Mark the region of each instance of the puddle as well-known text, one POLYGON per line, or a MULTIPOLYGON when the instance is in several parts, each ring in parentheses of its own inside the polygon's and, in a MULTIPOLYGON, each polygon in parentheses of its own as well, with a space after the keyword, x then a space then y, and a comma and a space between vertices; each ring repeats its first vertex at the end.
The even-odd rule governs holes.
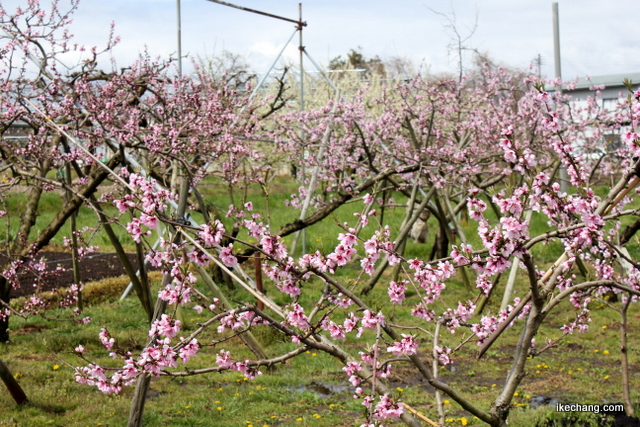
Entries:
POLYGON ((531 408, 534 409, 538 408, 542 406, 550 406, 554 407, 561 402, 558 398, 545 396, 535 396, 530 399, 529 403, 531 408))
POLYGON ((326 398, 336 394, 344 393, 348 390, 348 386, 344 385, 339 385, 327 384, 314 381, 306 385, 301 386, 297 387, 287 387, 288 390, 299 392, 303 392, 307 391, 312 392, 316 394, 321 398, 326 398))

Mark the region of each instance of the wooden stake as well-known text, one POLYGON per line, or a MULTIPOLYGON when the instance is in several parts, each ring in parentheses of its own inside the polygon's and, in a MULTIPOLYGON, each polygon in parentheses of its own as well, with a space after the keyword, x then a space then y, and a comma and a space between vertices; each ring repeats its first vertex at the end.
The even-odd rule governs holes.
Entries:
POLYGON ((404 408, 417 417, 422 420, 434 427, 441 427, 441 425, 431 420, 411 407, 405 403, 401 402, 404 408))

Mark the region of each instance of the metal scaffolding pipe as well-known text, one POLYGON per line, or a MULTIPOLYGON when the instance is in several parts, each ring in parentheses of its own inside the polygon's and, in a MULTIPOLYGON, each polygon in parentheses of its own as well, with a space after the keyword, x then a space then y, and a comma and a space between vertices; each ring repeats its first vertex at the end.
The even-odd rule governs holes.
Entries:
POLYGON ((294 23, 300 26, 307 26, 307 22, 302 22, 301 19, 297 21, 292 19, 287 18, 265 12, 260 11, 242 6, 235 5, 230 3, 218 0, 206 0, 211 2, 216 3, 234 8, 245 11, 258 14, 269 17, 282 20, 289 22, 294 23))

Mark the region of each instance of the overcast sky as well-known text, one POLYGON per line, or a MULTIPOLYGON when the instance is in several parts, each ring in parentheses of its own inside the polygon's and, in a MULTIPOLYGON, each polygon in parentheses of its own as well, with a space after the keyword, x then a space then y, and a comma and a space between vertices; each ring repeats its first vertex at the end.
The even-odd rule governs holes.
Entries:
MULTIPOLYGON (((455 22, 461 37, 468 37, 475 25, 475 32, 464 44, 485 53, 498 62, 513 67, 526 68, 541 54, 542 73, 550 77, 554 75, 552 1, 527 0, 307 0, 302 2, 302 18, 308 24, 303 33, 303 43, 313 58, 325 66, 333 58, 359 48, 365 57, 379 56, 383 60, 401 56, 426 67, 433 73, 457 71, 457 55, 450 49, 455 37, 442 13, 455 22)), ((559 0, 560 36, 563 78, 640 72, 640 26, 636 24, 640 13, 640 0, 559 0)), ((292 23, 253 14, 204 0, 181 0, 182 30, 182 52, 192 58, 212 56, 227 50, 244 57, 256 73, 265 72, 295 30, 292 23)), ((167 57, 177 51, 176 0, 81 0, 71 30, 84 45, 104 45, 112 20, 116 25, 116 33, 123 40, 113 53, 119 66, 124 66, 146 47, 152 56, 167 57)), ((295 19, 298 19, 298 0, 232 0, 228 2, 295 19)), ((283 61, 297 63, 297 34, 285 52, 283 61)), ((8 12, 27 0, 0 0, 8 12)))

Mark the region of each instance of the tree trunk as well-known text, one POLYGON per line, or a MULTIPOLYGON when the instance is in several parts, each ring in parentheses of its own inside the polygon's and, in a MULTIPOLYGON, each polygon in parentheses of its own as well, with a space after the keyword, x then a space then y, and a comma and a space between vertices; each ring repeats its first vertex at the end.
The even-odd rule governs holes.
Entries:
POLYGON ((635 413, 631 398, 629 382, 629 364, 628 357, 627 334, 627 310, 631 301, 631 294, 626 294, 627 300, 624 302, 620 311, 620 341, 621 363, 622 384, 623 390, 623 397, 626 416, 634 417, 635 413))
POLYGON ((4 362, 0 359, 0 377, 5 384, 7 388, 11 395, 18 405, 22 405, 28 403, 28 400, 25 393, 8 368, 4 362))

